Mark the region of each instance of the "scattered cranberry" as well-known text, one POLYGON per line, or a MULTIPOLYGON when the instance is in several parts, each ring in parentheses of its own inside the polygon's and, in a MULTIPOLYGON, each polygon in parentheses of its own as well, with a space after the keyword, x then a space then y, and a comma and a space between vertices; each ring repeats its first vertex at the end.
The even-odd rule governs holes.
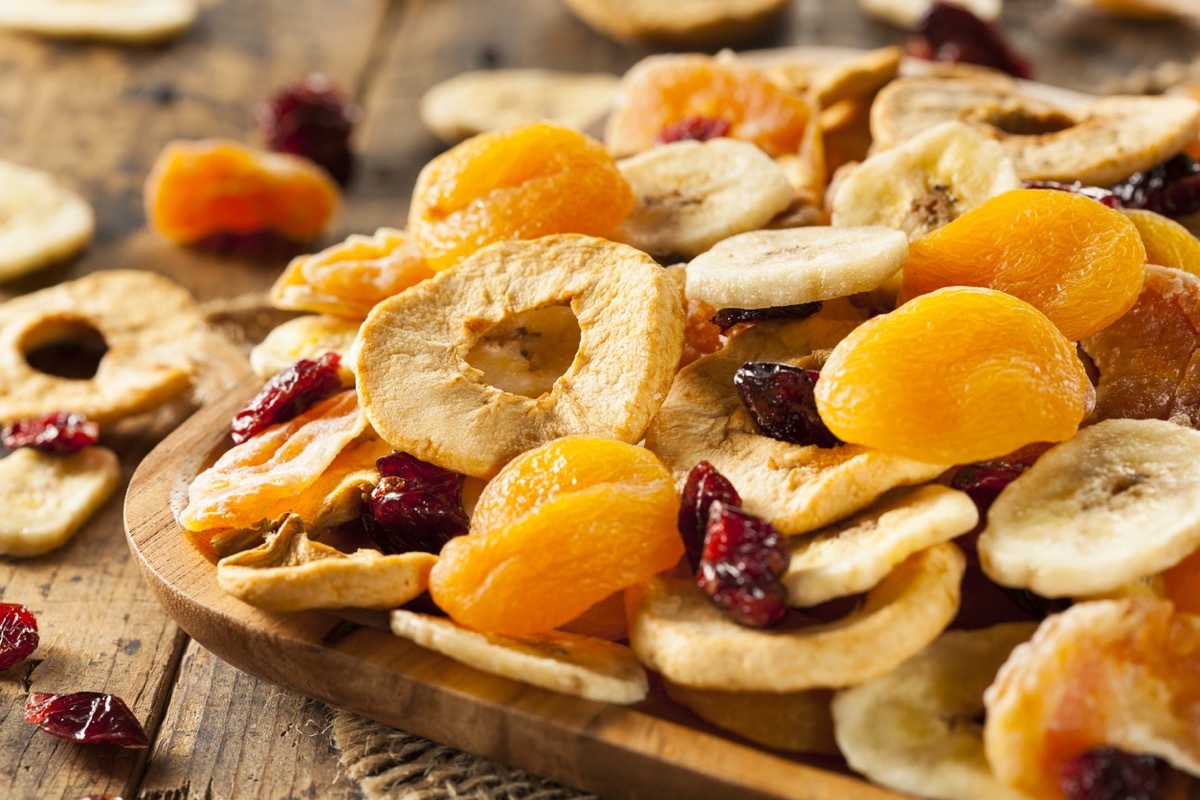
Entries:
POLYGON ((951 478, 951 487, 966 492, 976 504, 981 516, 985 514, 1001 491, 1010 483, 1026 471, 1031 464, 1017 461, 994 460, 961 466, 951 478))
POLYGON ((6 670, 23 661, 36 650, 39 644, 38 628, 36 618, 25 606, 17 604, 0 603, 0 671, 6 670))
POLYGON ((469 519, 463 507, 461 493, 464 479, 462 475, 428 463, 406 453, 394 453, 378 459, 377 465, 382 477, 366 499, 363 517, 364 528, 371 539, 385 553, 420 551, 438 554, 446 541, 468 531, 469 519))
POLYGON ((338 371, 340 356, 335 352, 327 352, 317 360, 302 359, 272 377, 250 403, 235 415, 232 424, 232 438, 235 444, 242 443, 270 426, 293 418, 340 389, 342 384, 338 371))
POLYGON ((685 480, 678 517, 678 526, 685 548, 685 552, 693 574, 698 571, 704 547, 708 521, 712 504, 718 500, 728 505, 741 506, 741 499, 733 485, 707 461, 701 461, 690 470, 685 480))
POLYGON ((1112 747, 1097 747, 1061 765, 1059 772, 1059 785, 1067 800, 1161 800, 1165 795, 1168 766, 1165 761, 1150 755, 1128 753, 1112 747))
POLYGON ((1032 78, 1032 67, 1028 60, 1013 50, 999 29, 994 25, 981 19, 963 7, 945 2, 934 2, 927 13, 917 25, 908 45, 910 55, 927 60, 974 64, 992 68, 1020 78, 1032 78))
POLYGON ((1172 218, 1186 216, 1200 211, 1200 165, 1185 154, 1180 154, 1147 170, 1137 173, 1110 188, 1125 207, 1147 209, 1172 218))
POLYGON ((278 92, 256 110, 255 117, 261 134, 270 149, 305 157, 324 167, 337 182, 344 185, 350 177, 353 166, 353 156, 349 144, 350 135, 360 112, 325 75, 313 73, 278 92))
POLYGON ((826 428, 816 409, 814 393, 818 372, 771 362, 747 362, 734 375, 734 384, 738 394, 764 435, 791 443, 829 448, 843 443, 826 428))
POLYGON ((1087 185, 1077 181, 1069 184, 1055 181, 1024 181, 1024 187, 1028 189, 1047 189, 1071 192, 1091 198, 1110 208, 1119 209, 1123 207, 1121 200, 1113 191, 1099 187, 1087 185))
POLYGON ((95 692, 79 692, 70 694, 31 693, 26 704, 24 720, 36 724, 48 733, 66 740, 89 744, 109 744, 131 748, 149 747, 149 740, 142 726, 124 702, 116 696, 95 692))
POLYGON ((787 540, 770 523, 735 506, 715 499, 710 508, 704 547, 696 582, 715 604, 740 624, 758 628, 772 627, 781 624, 787 615, 786 590, 780 580, 790 564, 791 551, 787 540))
POLYGON ((42 452, 63 455, 74 453, 97 442, 99 435, 99 426, 81 413, 53 412, 42 417, 21 419, 6 426, 0 434, 0 440, 6 448, 13 450, 23 447, 31 447, 42 452))
POLYGON ((723 334, 737 324, 778 319, 802 319, 812 315, 821 309, 822 303, 818 301, 808 303, 756 309, 724 308, 716 312, 711 319, 712 323, 720 328, 723 334))
POLYGON ((695 116, 687 118, 663 129, 659 135, 657 141, 662 144, 686 140, 703 141, 726 136, 730 130, 731 124, 727 119, 695 116))

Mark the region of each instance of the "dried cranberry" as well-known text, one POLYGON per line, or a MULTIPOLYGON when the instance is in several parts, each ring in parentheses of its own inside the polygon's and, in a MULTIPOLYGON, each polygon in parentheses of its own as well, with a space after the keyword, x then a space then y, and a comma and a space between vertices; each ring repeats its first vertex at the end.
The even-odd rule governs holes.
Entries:
POLYGON ((358 109, 328 77, 314 73, 279 91, 257 109, 255 115, 260 133, 270 149, 305 157, 324 167, 337 182, 344 185, 350 177, 353 167, 353 155, 349 145, 350 136, 359 115, 358 109))
POLYGON ((1066 610, 1074 604, 1070 598, 1046 598, 1029 590, 1002 586, 997 585, 1001 592, 1013 605, 1033 619, 1040 620, 1066 610))
POLYGON ((821 309, 823 303, 819 301, 802 304, 779 306, 758 309, 724 308, 716 312, 711 319, 712 323, 720 328, 723 333, 738 324, 777 319, 802 319, 812 315, 821 309))
POLYGON ((770 523, 735 506, 716 500, 711 504, 700 568, 696 575, 696 584, 710 597, 711 601, 742 625, 761 628, 778 626, 787 615, 786 590, 780 580, 790 564, 791 550, 786 539, 770 523))
POLYGON ((726 136, 730 130, 731 124, 728 119, 696 116, 687 118, 667 127, 660 132, 657 142, 664 144, 684 140, 703 141, 726 136))
POLYGON ((95 692, 79 692, 70 694, 31 693, 27 701, 24 716, 24 721, 38 724, 41 729, 60 738, 87 744, 102 743, 131 748, 149 747, 149 740, 142 726, 124 702, 117 696, 95 692))
POLYGON ((992 68, 1020 78, 1031 78, 1033 73, 1030 62, 1015 51, 995 25, 981 19, 961 6, 944 2, 934 2, 924 17, 918 23, 907 47, 911 55, 928 60, 974 64, 992 68))
POLYGON ((1168 766, 1162 759, 1147 754, 1131 754, 1112 747, 1099 747, 1088 751, 1061 765, 1059 772, 1059 787, 1068 800, 1161 800, 1165 795, 1168 766))
POLYGON ((951 479, 951 487, 966 492, 976 504, 981 516, 985 514, 1001 491, 1010 483, 1026 471, 1031 464, 1017 461, 994 460, 966 465, 959 468, 951 479))
POLYGON ((35 651, 39 644, 38 628, 36 618, 25 606, 17 604, 0 603, 0 671, 6 670, 23 661, 35 651))
POLYGON ((341 358, 337 352, 327 352, 317 360, 302 359, 272 377, 250 403, 235 415, 232 425, 232 438, 235 444, 240 444, 270 426, 293 418, 340 389, 342 385, 338 370, 341 358))
POLYGON ((678 526, 685 548, 685 552, 693 574, 699 569, 711 506, 718 500, 728 505, 741 506, 741 499, 733 485, 707 461, 701 461, 690 470, 685 480, 678 517, 678 526))
POLYGON ((814 388, 819 372, 771 362, 748 362, 735 372, 734 384, 738 394, 764 435, 791 443, 829 448, 843 443, 827 429, 820 417, 815 406, 814 388))
POLYGON ((407 453, 393 453, 376 461, 382 478, 368 496, 364 507, 363 520, 365 530, 374 543, 385 553, 420 551, 438 554, 446 541, 467 531, 469 519, 463 507, 461 496, 464 476, 425 462, 407 453))
POLYGON ((1126 180, 1110 188, 1126 208, 1147 209, 1171 218, 1186 216, 1200 211, 1200 165, 1185 154, 1180 154, 1147 170, 1135 173, 1126 180))
POLYGON ((1024 181, 1024 187, 1028 189, 1044 189, 1064 191, 1082 195, 1093 199, 1110 208, 1119 209, 1123 207, 1121 199, 1111 190, 1084 184, 1078 180, 1069 184, 1056 181, 1037 181, 1024 181))
POLYGON ((97 442, 99 435, 99 426, 81 413, 53 412, 42 417, 21 419, 6 426, 0 434, 0 439, 6 448, 13 450, 23 447, 31 447, 42 452, 63 455, 74 453, 97 442))

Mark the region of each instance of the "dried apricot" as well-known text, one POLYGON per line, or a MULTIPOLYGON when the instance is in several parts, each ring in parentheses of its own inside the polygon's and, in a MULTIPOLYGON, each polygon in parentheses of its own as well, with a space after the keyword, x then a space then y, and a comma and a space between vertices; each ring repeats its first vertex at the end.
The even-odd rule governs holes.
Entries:
POLYGON ((302 157, 254 150, 227 139, 169 142, 156 161, 145 183, 145 204, 150 225, 174 241, 189 245, 214 234, 228 233, 243 234, 271 231, 298 241, 309 241, 321 231, 334 212, 339 195, 337 186, 324 170, 302 157))
POLYGON ((619 157, 641 152, 655 145, 667 129, 693 119, 718 120, 728 122, 727 136, 754 143, 772 156, 798 153, 811 115, 810 106, 802 96, 793 94, 771 81, 756 69, 702 55, 675 55, 648 58, 627 73, 607 125, 604 139, 611 151, 619 157))
POLYGON ((518 636, 549 630, 563 625, 613 593, 675 565, 684 551, 676 525, 678 504, 671 472, 648 450, 611 439, 577 436, 560 438, 515 458, 485 487, 476 506, 469 533, 446 543, 429 581, 434 602, 462 625, 493 633, 518 636))
POLYGON ((489 243, 509 239, 531 239, 555 233, 577 233, 605 237, 612 233, 634 207, 634 195, 603 145, 581 133, 562 126, 540 122, 481 134, 465 141, 430 161, 418 176, 410 209, 409 228, 427 262, 436 270, 446 269, 489 243))
POLYGON ((1146 269, 1145 284, 1133 308, 1110 326, 1079 343, 1099 372, 1096 407, 1091 417, 1091 422, 1114 418, 1161 419, 1200 429, 1200 333, 1200 279, 1184 271, 1149 265, 1146 269))
POLYGON ((1170 218, 1146 209, 1127 209, 1122 211, 1136 226, 1146 249, 1148 263, 1156 265, 1180 269, 1200 277, 1200 241, 1183 225, 1170 218))
POLYGON ((1033 442, 1067 440, 1092 408, 1094 390, 1074 347, 1045 316, 1028 303, 996 290, 953 286, 918 297, 890 313, 862 323, 834 348, 816 383, 817 408, 826 425, 839 439, 929 463, 966 463, 1001 457, 1033 442))
POLYGON ((1108 326, 1134 304, 1142 285, 1146 253, 1134 223, 1120 213, 1086 197, 1068 192, 1037 189, 1018 189, 996 196, 946 225, 911 243, 900 295, 901 302, 945 286, 978 286, 1004 291, 1030 303, 1052 320, 1069 340, 1076 341, 1108 326))

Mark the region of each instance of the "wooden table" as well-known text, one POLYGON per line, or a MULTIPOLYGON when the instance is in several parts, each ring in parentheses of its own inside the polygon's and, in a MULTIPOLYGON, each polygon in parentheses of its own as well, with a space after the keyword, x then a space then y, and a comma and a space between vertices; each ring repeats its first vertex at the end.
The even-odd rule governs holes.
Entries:
MULTIPOLYGON (((91 43, 63 43, 0 32, 0 157, 49 170, 92 200, 98 215, 98 239, 81 258, 0 287, 3 298, 111 267, 161 271, 188 287, 202 303, 263 291, 283 266, 206 255, 181 249, 145 228, 140 189, 150 165, 168 139, 219 136, 254 142, 252 110, 269 91, 313 70, 326 73, 353 93, 365 111, 357 136, 360 170, 325 241, 404 222, 410 188, 420 166, 440 149, 415 116, 416 101, 426 88, 463 70, 493 66, 528 66, 621 72, 647 52, 610 42, 580 24, 554 0, 205 0, 197 25, 170 45, 131 49, 91 43)), ((0 596, 29 606, 39 618, 43 643, 32 659, 0 676, 0 796, 8 798, 76 798, 93 792, 127 798, 360 797, 358 787, 339 773, 324 706, 242 674, 195 645, 163 612, 145 587, 125 546, 119 494, 66 548, 42 558, 0 560, 0 596), (112 692, 126 699, 154 739, 146 752, 81 747, 47 736, 21 720, 28 691, 65 692, 81 690, 112 692)), ((1138 66, 1200 55, 1200 30, 1177 24, 1122 25, 1048 2, 1009 0, 1005 22, 1017 46, 1032 57, 1043 79, 1087 91, 1138 66)), ((861 16, 853 3, 796 0, 789 18, 764 45, 817 44, 869 47, 903 41, 903 34, 861 16)), ((150 425, 106 435, 106 442, 123 456, 124 479, 167 430, 150 425)))

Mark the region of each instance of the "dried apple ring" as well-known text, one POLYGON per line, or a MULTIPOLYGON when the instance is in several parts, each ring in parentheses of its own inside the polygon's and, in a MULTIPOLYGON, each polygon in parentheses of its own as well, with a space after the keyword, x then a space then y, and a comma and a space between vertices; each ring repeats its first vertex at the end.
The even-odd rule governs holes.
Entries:
POLYGON ((103 424, 134 413, 152 409, 183 392, 189 385, 192 367, 188 351, 180 342, 199 328, 200 319, 191 296, 184 288, 155 273, 131 270, 103 271, 12 299, 0 306, 0 420, 8 421, 68 409, 103 424), (104 350, 92 377, 66 377, 36 369, 29 361, 30 355, 44 348, 75 347, 86 352, 104 350))
POLYGON ((436 277, 377 305, 360 330, 355 368, 361 406, 374 429, 395 448, 445 468, 476 477, 491 477, 510 459, 545 442, 570 434, 608 436, 628 442, 638 442, 671 384, 682 349, 684 317, 675 281, 646 255, 630 247, 586 236, 567 234, 530 241, 515 240, 492 245, 436 277), (571 365, 546 394, 531 398, 505 392, 484 382, 483 373, 466 362, 471 348, 488 331, 521 311, 569 304, 580 325, 580 343, 571 365))

